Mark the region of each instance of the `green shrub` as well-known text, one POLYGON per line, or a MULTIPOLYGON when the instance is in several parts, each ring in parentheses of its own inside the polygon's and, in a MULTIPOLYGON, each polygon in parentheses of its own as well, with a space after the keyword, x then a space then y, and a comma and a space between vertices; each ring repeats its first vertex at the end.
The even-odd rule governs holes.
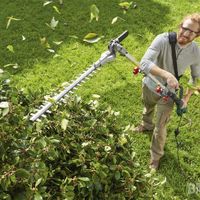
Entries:
POLYGON ((80 97, 73 97, 67 100, 67 103, 60 105, 54 105, 52 109, 54 112, 40 122, 33 123, 29 121, 29 114, 38 103, 42 103, 39 100, 43 94, 42 90, 34 94, 30 91, 26 95, 21 91, 9 86, 9 82, 1 82, 1 102, 7 102, 8 108, 1 107, 0 131, 0 199, 33 199, 37 200, 42 199, 121 199, 136 199, 145 198, 152 193, 152 181, 146 173, 140 166, 135 155, 134 146, 125 128, 120 127, 117 116, 119 113, 112 110, 110 107, 106 109, 99 105, 96 98, 87 103, 83 102, 80 97))

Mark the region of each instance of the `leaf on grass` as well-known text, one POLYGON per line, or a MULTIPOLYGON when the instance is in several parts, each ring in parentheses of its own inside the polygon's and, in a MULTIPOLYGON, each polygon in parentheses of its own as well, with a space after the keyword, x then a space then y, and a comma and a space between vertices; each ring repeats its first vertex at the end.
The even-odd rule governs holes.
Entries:
POLYGON ((54 17, 53 17, 49 25, 47 22, 46 25, 48 26, 53 30, 55 30, 56 26, 57 26, 59 21, 58 20, 56 21, 54 17))
POLYGON ((161 185, 165 184, 167 179, 166 180, 166 176, 163 181, 160 183, 161 185))
POLYGON ((43 6, 45 6, 53 2, 54 1, 48 1, 44 2, 43 6))
POLYGON ((148 173, 144 175, 144 176, 148 178, 152 177, 152 173, 148 173))
POLYGON ((8 45, 7 48, 10 52, 14 53, 14 49, 12 45, 8 45))
POLYGON ((17 63, 13 65, 13 69, 15 69, 19 68, 19 65, 17 63))
POLYGON ((86 39, 93 39, 97 37, 99 35, 95 33, 89 33, 83 38, 86 39))
POLYGON ((53 8, 58 14, 62 14, 61 13, 57 7, 55 6, 53 6, 53 8))
POLYGON ((128 10, 132 4, 134 2, 122 2, 118 4, 120 5, 119 6, 123 9, 128 10))
POLYGON ((104 149, 107 153, 108 152, 111 150, 111 147, 109 146, 105 146, 104 149))
POLYGON ((8 29, 11 23, 11 21, 18 21, 22 19, 14 18, 12 15, 11 17, 7 17, 8 19, 6 27, 6 29, 8 29))
POLYGON ((40 38, 40 42, 42 46, 46 48, 50 48, 50 46, 46 38, 47 37, 42 37, 44 38, 40 38))
POLYGON ((95 18, 97 22, 99 18, 99 11, 98 7, 94 4, 92 6, 91 4, 90 11, 90 22, 95 18))
POLYGON ((69 121, 66 119, 62 119, 61 126, 61 128, 65 131, 68 125, 69 121))
POLYGON ((123 18, 117 16, 118 17, 113 18, 111 24, 113 24, 117 22, 119 18, 120 19, 122 20, 125 21, 123 18))
POLYGON ((59 2, 62 6, 63 3, 63 0, 59 0, 59 2))
POLYGON ((70 38, 78 39, 78 36, 74 35, 69 35, 70 38))
POLYGON ((123 133, 122 135, 119 139, 120 146, 121 144, 122 146, 128 142, 127 139, 123 133))
POLYGON ((99 37, 98 36, 96 33, 89 33, 84 37, 83 41, 87 42, 88 43, 94 43, 98 42, 102 37, 103 39, 103 36, 99 37))
POLYGON ((22 41, 26 40, 25 36, 23 34, 22 37, 22 41))
POLYGON ((49 52, 54 53, 55 53, 55 50, 51 49, 47 49, 49 52))
POLYGON ((123 9, 124 13, 125 14, 128 9, 132 6, 133 2, 122 2, 118 4, 120 5, 119 6, 123 9))
POLYGON ((92 97, 98 99, 100 98, 100 95, 96 94, 93 94, 92 97))
POLYGON ((119 17, 115 17, 114 19, 113 17, 111 24, 113 24, 117 22, 118 18, 119 17))
POLYGON ((54 44, 59 45, 64 42, 62 41, 53 41, 54 44))
POLYGON ((43 6, 45 6, 50 4, 54 1, 47 1, 43 3, 43 6))
POLYGON ((11 64, 7 64, 3 66, 4 68, 9 67, 13 67, 15 69, 19 68, 19 65, 17 63, 13 64, 9 63, 11 64))
POLYGON ((56 54, 52 57, 55 58, 60 57, 62 55, 56 54))

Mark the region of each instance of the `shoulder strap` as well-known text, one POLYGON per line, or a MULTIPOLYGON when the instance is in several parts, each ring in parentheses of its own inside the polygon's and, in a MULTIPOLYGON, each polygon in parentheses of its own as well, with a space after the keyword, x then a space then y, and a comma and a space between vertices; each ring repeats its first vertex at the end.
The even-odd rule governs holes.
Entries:
POLYGON ((168 38, 169 36, 169 42, 171 46, 172 51, 172 55, 174 70, 175 76, 178 81, 179 81, 180 77, 178 75, 178 70, 177 65, 176 54, 175 47, 177 40, 176 32, 169 32, 168 38))

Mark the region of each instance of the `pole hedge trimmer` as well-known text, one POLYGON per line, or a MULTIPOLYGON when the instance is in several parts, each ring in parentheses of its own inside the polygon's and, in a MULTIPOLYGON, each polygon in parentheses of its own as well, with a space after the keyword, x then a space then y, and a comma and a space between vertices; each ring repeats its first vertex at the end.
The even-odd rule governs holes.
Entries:
MULTIPOLYGON (((40 120, 38 119, 42 116, 46 116, 43 114, 50 112, 49 109, 52 105, 59 101, 66 96, 67 96, 68 93, 72 93, 72 90, 76 89, 83 81, 84 83, 84 79, 88 79, 88 76, 90 76, 100 67, 108 62, 109 62, 114 60, 116 56, 116 52, 120 52, 119 53, 127 58, 137 66, 137 67, 134 68, 133 72, 136 76, 139 72, 144 73, 139 67, 140 65, 134 57, 127 52, 127 50, 119 43, 122 41, 128 36, 128 31, 125 31, 119 36, 115 39, 111 40, 108 46, 108 50, 104 52, 101 56, 99 60, 98 60, 93 64, 68 86, 62 91, 58 94, 51 98, 51 101, 47 101, 46 104, 40 106, 40 108, 35 114, 31 114, 31 116, 30 120, 33 121, 40 120)), ((165 86, 153 76, 150 73, 145 75, 152 79, 157 86, 156 88, 156 92, 165 100, 169 98, 173 99, 177 107, 177 114, 181 116, 184 111, 182 108, 183 104, 183 101, 181 100, 182 96, 178 97, 176 93, 172 92, 165 86)), ((179 93, 182 94, 182 92, 179 93)))

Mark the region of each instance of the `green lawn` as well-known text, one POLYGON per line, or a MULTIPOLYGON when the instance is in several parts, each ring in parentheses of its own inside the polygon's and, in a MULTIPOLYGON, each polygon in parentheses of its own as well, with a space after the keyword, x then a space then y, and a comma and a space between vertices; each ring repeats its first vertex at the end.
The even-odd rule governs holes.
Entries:
MULTIPOLYGON (((44 87, 44 96, 51 93, 61 86, 62 83, 75 79, 83 70, 99 59, 101 54, 106 51, 110 40, 116 37, 124 31, 128 29, 129 35, 122 43, 129 53, 133 55, 140 60, 148 46, 157 34, 167 31, 176 31, 178 24, 184 15, 199 11, 200 7, 199 1, 185 0, 179 0, 175 1, 171 0, 138 0, 133 2, 137 4, 137 8, 129 8, 125 15, 118 4, 123 1, 117 0, 104 1, 97 0, 93 1, 89 0, 64 0, 63 6, 56 0, 50 4, 43 6, 44 1, 34 0, 5 0, 0 3, 1 12, 0 29, 0 69, 4 70, 3 76, 9 74, 11 77, 12 84, 21 89, 36 91, 44 87), (100 36, 105 36, 100 41, 94 44, 89 44, 83 41, 84 36, 92 31, 100 36), (95 3, 100 12, 98 22, 94 19, 90 23, 90 6, 95 3), (59 21, 57 26, 54 31, 46 24, 51 22, 52 17, 59 21), (19 20, 12 20, 8 28, 6 28, 8 20, 11 16, 19 20), (117 16, 121 18, 116 23, 111 24, 113 18, 117 16), (17 64, 18 68, 7 64, 17 64), (9 45, 14 48, 9 50, 9 45), (61 12, 57 13, 55 8, 61 12), (62 41, 62 44, 55 43, 62 41)), ((193 182, 200 185, 200 170, 199 165, 200 161, 199 146, 199 130, 200 126, 198 122, 200 116, 198 108, 199 102, 198 96, 193 96, 188 108, 188 112, 184 117, 181 126, 181 132, 178 138, 180 145, 180 155, 181 169, 179 168, 176 150, 176 145, 173 133, 179 119, 174 112, 168 128, 168 139, 166 147, 166 154, 162 160, 160 169, 157 173, 157 177, 166 178, 166 183, 156 192, 159 194, 164 194, 166 200, 171 199, 178 200, 193 199, 200 199, 199 193, 187 195, 187 185, 193 182)), ((133 66, 131 62, 118 54, 115 61, 106 65, 78 89, 76 93, 82 97, 85 101, 91 98, 92 94, 97 94, 101 96, 100 101, 103 104, 109 105, 115 110, 120 112, 120 126, 137 125, 140 121, 142 109, 141 94, 141 75, 133 77, 132 72, 133 66)), ((135 145, 135 149, 141 163, 141 167, 148 169, 149 155, 150 136, 146 134, 135 134, 130 132, 135 145)), ((183 85, 188 80, 186 76, 183 81, 183 85)))

